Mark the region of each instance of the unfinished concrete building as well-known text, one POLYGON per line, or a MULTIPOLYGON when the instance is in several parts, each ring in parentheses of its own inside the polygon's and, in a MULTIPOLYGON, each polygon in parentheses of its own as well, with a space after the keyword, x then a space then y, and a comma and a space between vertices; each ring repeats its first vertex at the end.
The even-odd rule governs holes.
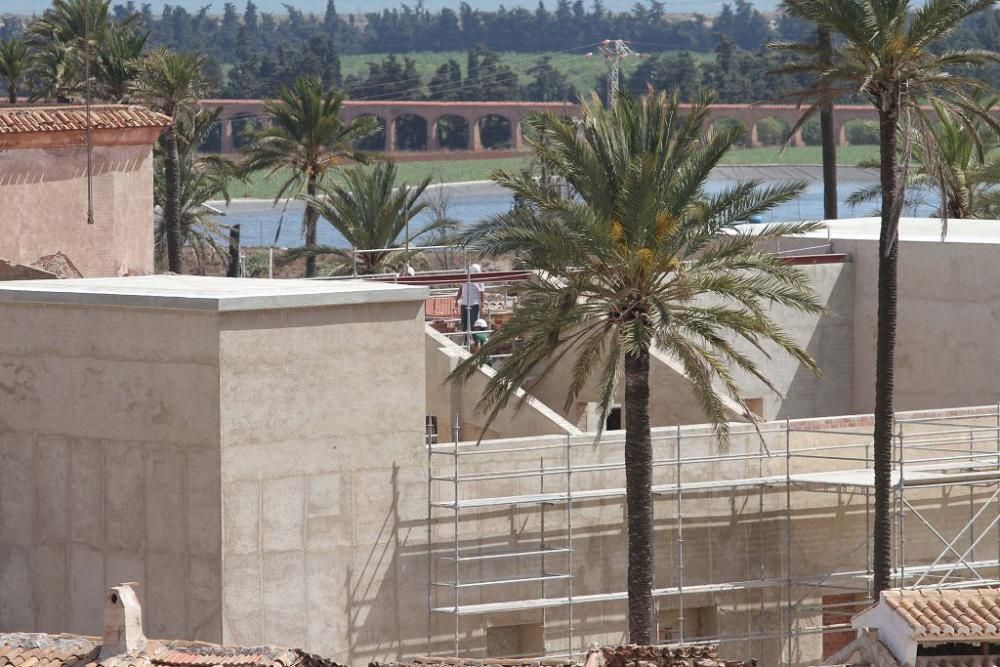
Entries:
MULTIPOLYGON (((425 326, 426 289, 366 282, 242 281, 163 277, 0 285, 0 477, 0 630, 100 632, 94 593, 121 580, 140 581, 150 634, 238 644, 289 643, 350 663, 431 653, 476 657, 582 653, 591 642, 613 643, 625 637, 624 434, 612 430, 596 442, 586 405, 564 409, 555 388, 537 390, 476 443, 480 418, 471 407, 490 369, 462 391, 439 383, 464 350, 425 326), (428 443, 426 417, 438 416, 437 442, 428 443)), ((832 656, 855 638, 848 617, 868 603, 871 496, 871 420, 868 416, 816 417, 867 412, 868 355, 873 289, 868 242, 835 237, 792 240, 796 248, 822 245, 827 259, 803 260, 832 307, 820 319, 790 324, 829 371, 819 379, 790 366, 773 369, 789 396, 759 406, 770 422, 734 425, 730 443, 721 445, 695 413, 679 414, 686 381, 664 357, 653 393, 678 398, 655 430, 657 640, 720 639, 724 654, 757 657, 762 665, 804 665, 832 656)), ((918 241, 904 225, 900 343, 900 404, 923 410, 899 415, 895 444, 896 583, 945 589, 1000 584, 1000 413, 990 397, 998 325, 977 306, 997 307, 996 282, 970 279, 993 270, 992 250, 972 243, 918 241), (946 373, 930 377, 932 351, 951 349, 946 373), (946 299, 961 285, 966 305, 946 299), (924 317, 930 312, 947 314, 943 324, 924 317), (965 312, 976 326, 955 326, 965 312)))

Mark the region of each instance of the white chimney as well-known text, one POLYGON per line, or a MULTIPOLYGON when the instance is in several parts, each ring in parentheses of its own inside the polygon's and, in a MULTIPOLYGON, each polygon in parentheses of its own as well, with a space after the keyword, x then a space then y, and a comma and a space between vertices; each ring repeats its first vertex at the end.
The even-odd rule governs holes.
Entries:
POLYGON ((110 588, 106 600, 104 614, 104 630, 100 656, 101 660, 113 656, 136 652, 144 648, 148 642, 142 631, 141 606, 130 582, 110 588))

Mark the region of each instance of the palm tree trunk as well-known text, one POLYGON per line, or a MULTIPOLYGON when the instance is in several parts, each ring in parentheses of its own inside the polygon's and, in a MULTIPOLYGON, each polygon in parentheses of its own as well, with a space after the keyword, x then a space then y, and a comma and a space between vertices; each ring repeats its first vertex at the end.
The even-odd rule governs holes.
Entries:
MULTIPOLYGON (((307 203, 304 214, 304 220, 303 224, 305 237, 305 243, 307 247, 312 247, 317 245, 317 225, 318 213, 311 203, 307 203)), ((305 277, 310 278, 316 276, 316 259, 315 255, 310 255, 306 257, 305 273, 305 277)), ((307 181, 307 194, 311 197, 315 196, 318 192, 316 178, 314 174, 310 174, 307 181)))
POLYGON ((890 506, 894 408, 894 357, 896 337, 898 244, 897 237, 899 210, 896 199, 902 195, 898 191, 898 169, 897 138, 899 113, 895 94, 890 92, 883 99, 879 112, 880 134, 880 172, 882 192, 881 229, 879 248, 876 377, 874 420, 874 467, 875 497, 873 543, 874 596, 891 586, 892 556, 891 550, 892 526, 890 506))
POLYGON ((650 644, 652 640, 653 618, 652 586, 653 582, 653 558, 652 451, 649 415, 649 351, 625 355, 625 455, 628 529, 628 617, 630 641, 635 644, 650 644))
MULTIPOLYGON (((836 219, 838 215, 837 181, 836 162, 836 138, 834 128, 833 102, 821 106, 820 113, 824 199, 824 219, 836 219)), ((828 28, 820 27, 818 31, 818 43, 825 63, 829 63, 832 58, 832 33, 828 28)))
POLYGON ((175 128, 171 126, 164 134, 164 172, 165 180, 164 185, 163 222, 166 232, 168 260, 168 271, 175 273, 182 273, 182 240, 179 216, 180 205, 179 201, 180 185, 179 158, 177 137, 175 128))
POLYGON ((8 100, 11 105, 16 104, 17 100, 17 86, 14 81, 10 81, 8 85, 8 100))

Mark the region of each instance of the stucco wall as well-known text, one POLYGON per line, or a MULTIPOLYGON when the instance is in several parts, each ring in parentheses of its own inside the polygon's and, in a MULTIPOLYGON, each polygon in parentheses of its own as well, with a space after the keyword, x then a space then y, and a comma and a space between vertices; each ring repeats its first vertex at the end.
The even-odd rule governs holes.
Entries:
POLYGON ((109 585, 136 580, 145 606, 145 631, 151 636, 221 640, 219 558, 218 358, 215 321, 207 315, 134 309, 2 303, 0 307, 0 505, 0 630, 101 634, 103 599, 109 585))
POLYGON ((426 478, 423 318, 422 301, 402 303, 225 315, 220 332, 223 508, 223 642, 249 644, 271 643, 304 647, 350 664, 414 652, 414 641, 425 635, 426 570, 425 548, 426 478))
POLYGON ((140 145, 95 146, 93 150, 93 187, 95 224, 89 226, 86 219, 87 203, 86 154, 84 147, 13 149, 0 151, 0 235, 0 257, 16 263, 31 264, 42 256, 62 251, 86 277, 148 274, 154 272, 153 233, 153 162, 151 145, 140 145))

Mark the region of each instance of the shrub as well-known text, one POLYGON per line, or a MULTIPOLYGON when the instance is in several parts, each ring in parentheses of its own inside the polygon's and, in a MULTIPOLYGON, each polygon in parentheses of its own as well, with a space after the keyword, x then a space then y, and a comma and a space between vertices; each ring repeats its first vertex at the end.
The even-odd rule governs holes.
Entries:
POLYGON ((803 140, 807 146, 817 146, 822 144, 820 119, 813 115, 801 128, 803 140))
POLYGON ((757 131, 757 139, 762 145, 769 146, 780 145, 784 143, 788 135, 790 127, 786 122, 777 118, 770 117, 759 120, 756 125, 757 131))
POLYGON ((735 127, 743 128, 744 132, 742 139, 735 143, 736 145, 743 146, 747 144, 749 138, 743 123, 733 118, 721 118, 712 123, 712 128, 716 131, 725 131, 735 127))
POLYGON ((879 144, 879 134, 877 125, 869 121, 854 120, 846 123, 845 128, 846 136, 849 143, 853 145, 875 145, 879 144))

